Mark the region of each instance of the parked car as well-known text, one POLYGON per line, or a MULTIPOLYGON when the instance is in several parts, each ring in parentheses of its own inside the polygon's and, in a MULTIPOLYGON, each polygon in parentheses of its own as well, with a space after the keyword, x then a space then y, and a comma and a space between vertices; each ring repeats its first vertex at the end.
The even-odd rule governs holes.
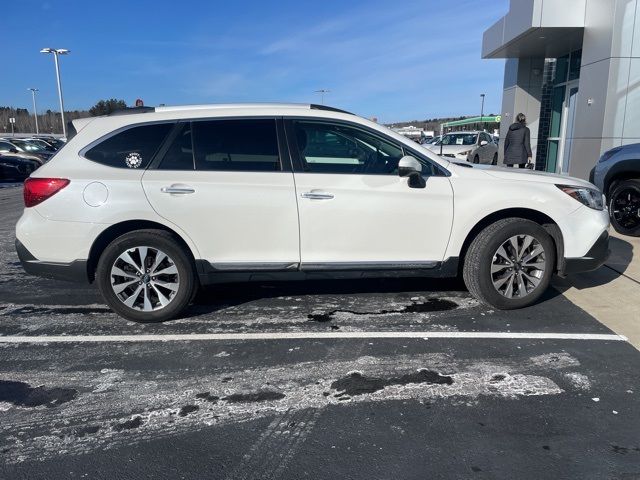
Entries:
POLYGON ((35 153, 44 157, 47 159, 52 156, 56 151, 49 146, 42 145, 38 142, 34 142, 28 139, 19 139, 11 139, 11 143, 12 143, 25 152, 31 153, 35 153))
POLYGON ((14 154, 19 155, 24 158, 36 159, 42 163, 46 162, 52 156, 52 152, 47 152, 40 148, 19 139, 14 139, 0 138, 0 154, 14 154))
POLYGON ((17 253, 26 272, 54 278, 96 283, 106 303, 123 317, 140 322, 162 321, 182 314, 199 286, 219 282, 418 275, 440 277, 461 275, 473 296, 497 309, 514 309, 532 304, 544 293, 554 272, 565 274, 598 268, 607 256, 609 219, 600 192, 587 181, 539 172, 500 169, 454 161, 439 156, 387 128, 344 111, 317 105, 254 104, 150 108, 144 113, 115 114, 73 121, 76 133, 51 161, 33 173, 24 186, 25 209, 16 227, 17 253))
POLYGON ((600 158, 591 173, 590 181, 602 190, 607 198, 612 225, 617 232, 632 236, 640 236, 640 143, 637 143, 614 148, 604 153, 600 158))
POLYGON ((53 145, 53 144, 46 140, 38 138, 26 138, 25 141, 31 144, 33 144, 40 147, 46 151, 49 152, 54 153, 59 149, 53 145))
POLYGON ((39 135, 35 137, 34 137, 45 141, 51 145, 57 150, 61 148, 61 147, 65 145, 65 141, 63 139, 51 136, 43 135, 39 135))
POLYGON ((0 181, 13 180, 24 180, 41 165, 37 161, 21 158, 16 156, 0 155, 0 181))
POLYGON ((441 136, 435 136, 423 142, 423 145, 432 144, 434 144, 440 140, 441 136))
POLYGON ((489 134, 485 132, 475 131, 465 131, 445 134, 442 139, 432 144, 428 147, 433 153, 458 160, 471 162, 477 164, 481 163, 486 164, 497 165, 498 155, 498 148, 489 134))

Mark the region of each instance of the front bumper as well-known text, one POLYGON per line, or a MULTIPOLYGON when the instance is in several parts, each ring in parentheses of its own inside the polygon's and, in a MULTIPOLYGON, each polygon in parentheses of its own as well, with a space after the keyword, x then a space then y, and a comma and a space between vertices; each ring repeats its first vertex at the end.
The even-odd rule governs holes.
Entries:
POLYGON ((89 283, 89 279, 87 271, 87 260, 75 260, 69 263, 53 262, 48 262, 37 260, 20 241, 16 239, 15 246, 19 259, 24 270, 29 274, 42 277, 60 280, 75 282, 89 283))
POLYGON ((565 258, 563 269, 558 273, 562 276, 583 272, 593 271, 602 266, 609 256, 611 252, 609 248, 609 235, 608 231, 604 231, 589 250, 585 256, 576 258, 565 258))

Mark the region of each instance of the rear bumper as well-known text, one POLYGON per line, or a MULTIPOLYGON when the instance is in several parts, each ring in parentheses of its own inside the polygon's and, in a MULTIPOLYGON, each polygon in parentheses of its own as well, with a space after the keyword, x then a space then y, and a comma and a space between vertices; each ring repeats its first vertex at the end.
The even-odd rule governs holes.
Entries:
POLYGON ((592 271, 603 265, 611 253, 609 247, 609 235, 608 231, 604 231, 589 250, 585 256, 576 258, 564 258, 564 267, 560 273, 561 276, 568 275, 576 273, 592 271))
POLYGON ((89 283, 87 271, 87 260, 75 260, 69 263, 51 262, 46 262, 36 259, 20 241, 16 240, 15 244, 17 253, 23 269, 29 274, 42 277, 66 281, 76 282, 89 283))

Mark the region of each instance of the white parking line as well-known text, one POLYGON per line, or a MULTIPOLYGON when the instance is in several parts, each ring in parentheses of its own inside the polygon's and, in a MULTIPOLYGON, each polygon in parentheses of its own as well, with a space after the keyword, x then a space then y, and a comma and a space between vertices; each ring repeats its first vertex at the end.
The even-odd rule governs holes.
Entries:
POLYGON ((625 336, 613 334, 555 333, 497 332, 446 332, 440 331, 390 332, 378 331, 348 332, 276 332, 254 333, 222 333, 200 334, 150 334, 128 335, 86 335, 0 336, 0 343, 89 343, 112 342, 156 342, 179 341, 216 341, 239 340, 279 340, 302 339, 362 339, 379 338, 383 339, 404 338, 419 338, 428 339, 432 338, 461 339, 511 339, 534 340, 582 340, 605 341, 628 341, 625 336))

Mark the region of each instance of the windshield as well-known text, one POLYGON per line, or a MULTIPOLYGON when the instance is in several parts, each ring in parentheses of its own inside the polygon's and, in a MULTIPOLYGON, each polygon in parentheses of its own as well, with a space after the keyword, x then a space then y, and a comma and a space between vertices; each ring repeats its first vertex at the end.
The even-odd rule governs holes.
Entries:
POLYGON ((39 151, 43 150, 43 148, 30 142, 23 140, 19 140, 17 139, 12 142, 18 147, 26 151, 39 151))
POLYGON ((37 139, 30 139, 25 141, 27 141, 27 142, 40 148, 40 149, 52 152, 56 151, 56 149, 52 145, 47 142, 43 140, 37 139))
POLYGON ((469 133, 456 133, 454 134, 448 134, 443 137, 441 141, 443 145, 475 145, 477 142, 477 134, 469 133))

